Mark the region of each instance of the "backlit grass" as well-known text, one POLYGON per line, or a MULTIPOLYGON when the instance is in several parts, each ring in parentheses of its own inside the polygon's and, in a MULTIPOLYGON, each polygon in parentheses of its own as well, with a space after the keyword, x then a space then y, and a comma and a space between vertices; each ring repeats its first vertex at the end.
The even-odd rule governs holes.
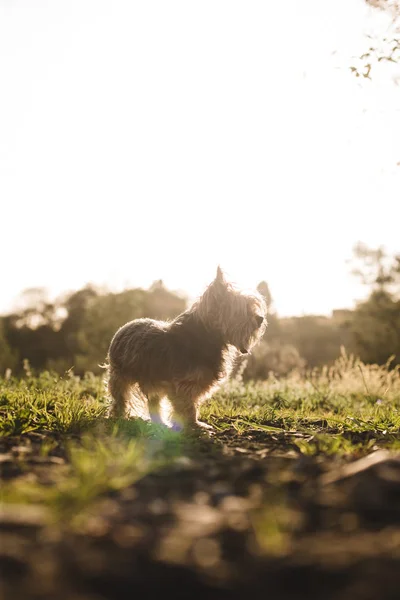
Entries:
MULTIPOLYGON (((98 499, 111 492, 125 488, 147 473, 185 454, 196 452, 197 438, 176 433, 162 426, 155 426, 141 419, 114 420, 106 418, 107 402, 103 380, 90 374, 81 379, 69 373, 62 378, 47 372, 34 376, 28 371, 23 379, 0 378, 0 436, 12 444, 29 445, 33 434, 40 434, 39 456, 44 458, 62 454, 66 462, 61 466, 49 466, 49 475, 46 482, 31 476, 29 462, 23 453, 15 458, 23 474, 2 487, 3 500, 10 503, 34 503, 50 508, 53 518, 76 521, 98 499)), ((333 366, 303 375, 296 373, 281 381, 271 376, 268 381, 246 384, 235 379, 221 389, 208 404, 203 406, 201 418, 215 426, 215 442, 230 432, 243 438, 243 445, 251 432, 259 432, 272 449, 276 440, 278 445, 298 454, 332 456, 337 455, 360 456, 380 447, 400 450, 400 368, 368 366, 344 354, 333 366)))

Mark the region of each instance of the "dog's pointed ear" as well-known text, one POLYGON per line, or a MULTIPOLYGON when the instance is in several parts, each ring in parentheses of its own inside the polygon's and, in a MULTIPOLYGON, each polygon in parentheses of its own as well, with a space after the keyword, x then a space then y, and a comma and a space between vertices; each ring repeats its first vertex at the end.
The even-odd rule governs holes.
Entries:
POLYGON ((225 283, 224 275, 222 270, 220 266, 218 264, 217 271, 215 279, 215 282, 220 283, 225 283))

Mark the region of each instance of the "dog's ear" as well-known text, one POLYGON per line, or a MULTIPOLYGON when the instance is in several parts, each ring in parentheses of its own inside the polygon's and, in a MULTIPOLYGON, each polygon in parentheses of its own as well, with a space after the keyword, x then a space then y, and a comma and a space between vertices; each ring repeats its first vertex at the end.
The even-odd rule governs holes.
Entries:
POLYGON ((226 284, 223 272, 220 266, 218 264, 217 271, 215 281, 215 282, 223 284, 226 284))
POLYGON ((206 290, 203 296, 203 302, 209 302, 213 303, 217 302, 220 303, 225 295, 227 290, 227 283, 224 277, 223 271, 220 266, 218 266, 216 276, 206 290))

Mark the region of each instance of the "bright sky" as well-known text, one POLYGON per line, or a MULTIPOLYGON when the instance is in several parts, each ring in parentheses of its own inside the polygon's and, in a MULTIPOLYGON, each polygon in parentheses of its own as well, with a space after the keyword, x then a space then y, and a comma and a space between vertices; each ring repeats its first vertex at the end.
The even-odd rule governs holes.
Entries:
POLYGON ((328 313, 334 308, 349 307, 365 293, 350 275, 346 261, 358 239, 372 246, 384 244, 390 252, 400 249, 400 86, 392 83, 393 65, 380 64, 374 69, 372 81, 356 79, 348 69, 369 44, 364 35, 375 27, 386 27, 386 21, 366 8, 363 0, 290 0, 271 2, 252 0, 112 0, 0 0, 0 252, 1 262, 0 311, 9 310, 22 288, 44 286, 54 294, 92 282, 119 290, 126 286, 147 286, 161 277, 168 287, 197 295, 213 276, 218 262, 236 282, 248 287, 267 279, 279 314, 328 313))

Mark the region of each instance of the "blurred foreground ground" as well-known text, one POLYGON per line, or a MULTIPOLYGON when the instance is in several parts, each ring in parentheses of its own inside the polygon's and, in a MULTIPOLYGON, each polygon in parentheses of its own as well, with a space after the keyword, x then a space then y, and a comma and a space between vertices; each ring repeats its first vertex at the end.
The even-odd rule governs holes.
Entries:
MULTIPOLYGON (((0 551, 1 593, 6 600, 64 599, 69 600, 107 600, 129 597, 218 598, 252 598, 361 600, 398 600, 400 587, 400 510, 399 397, 396 380, 383 398, 377 397, 373 386, 381 384, 366 370, 362 373, 369 392, 346 383, 348 394, 340 398, 338 390, 328 399, 322 381, 268 383, 258 388, 234 383, 205 408, 203 417, 215 426, 212 435, 184 436, 136 419, 116 422, 104 418, 104 393, 97 379, 59 381, 47 376, 16 381, 0 381, 2 504, 0 516, 0 551)), ((336 389, 331 380, 325 389, 336 389)))

